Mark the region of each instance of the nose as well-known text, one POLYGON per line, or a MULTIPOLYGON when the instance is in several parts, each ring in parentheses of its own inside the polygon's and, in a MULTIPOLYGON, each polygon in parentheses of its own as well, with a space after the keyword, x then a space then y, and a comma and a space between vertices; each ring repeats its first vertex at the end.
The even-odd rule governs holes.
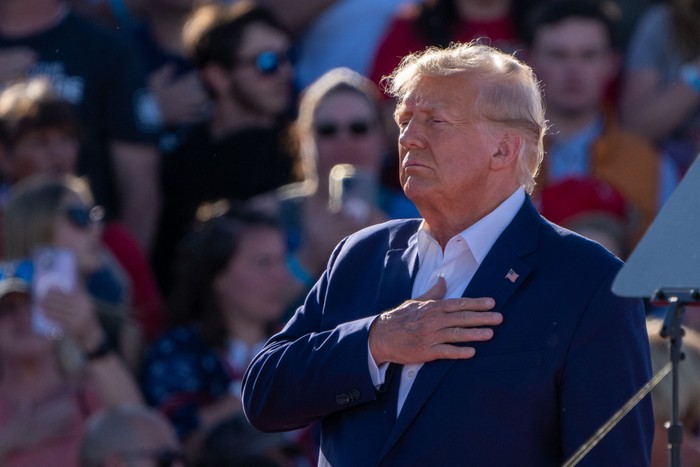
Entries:
POLYGON ((417 148, 421 148, 425 147, 425 142, 417 125, 416 121, 412 119, 407 125, 400 129, 399 137, 398 141, 400 146, 406 149, 417 148))

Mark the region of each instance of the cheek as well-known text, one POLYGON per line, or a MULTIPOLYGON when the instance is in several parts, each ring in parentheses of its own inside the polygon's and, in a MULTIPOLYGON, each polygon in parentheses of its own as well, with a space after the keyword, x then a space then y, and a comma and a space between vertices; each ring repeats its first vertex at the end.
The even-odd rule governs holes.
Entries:
POLYGON ((72 249, 76 249, 75 248, 78 242, 76 240, 76 236, 72 229, 63 222, 58 221, 55 225, 53 233, 53 242, 54 246, 72 249))
POLYGON ((48 165, 48 158, 46 154, 40 151, 32 150, 23 150, 17 152, 13 157, 18 179, 26 177, 45 170, 48 165))

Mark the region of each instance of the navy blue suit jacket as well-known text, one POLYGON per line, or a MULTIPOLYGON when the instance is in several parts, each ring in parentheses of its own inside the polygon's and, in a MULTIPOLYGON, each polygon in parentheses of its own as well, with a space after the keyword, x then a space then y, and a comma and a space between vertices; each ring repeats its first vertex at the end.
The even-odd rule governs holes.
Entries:
MULTIPOLYGON (((469 360, 442 360, 426 363, 418 374, 400 414, 396 417, 398 365, 382 388, 374 388, 368 367, 368 328, 376 315, 409 299, 417 265, 417 250, 407 241, 418 229, 420 220, 399 220, 368 228, 346 238, 335 250, 324 274, 285 328, 270 340, 248 369, 243 388, 244 409, 252 424, 263 431, 291 430, 321 420, 321 463, 338 466, 559 466, 650 378, 651 373, 644 311, 640 300, 620 298, 611 293, 611 284, 622 263, 597 244, 545 221, 527 200, 487 255, 463 295, 470 297, 492 296, 504 318, 490 341, 473 344, 477 354, 469 360), (514 282, 505 276, 511 269, 519 275, 514 282)), ((585 466, 648 466, 654 427, 651 404, 648 396, 577 465, 585 466)))

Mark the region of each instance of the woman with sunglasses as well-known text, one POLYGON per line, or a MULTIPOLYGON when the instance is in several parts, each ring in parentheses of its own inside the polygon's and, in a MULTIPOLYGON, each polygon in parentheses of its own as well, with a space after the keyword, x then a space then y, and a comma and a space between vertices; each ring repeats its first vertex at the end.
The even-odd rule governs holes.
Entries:
MULTIPOLYGON (((4 205, 14 185, 30 177, 41 174, 55 176, 62 176, 76 173, 81 134, 81 125, 71 104, 57 96, 50 82, 42 77, 19 82, 3 90, 0 95, 0 207, 4 205)), ((132 235, 122 224, 107 216, 101 238, 107 249, 102 267, 89 278, 88 287, 92 294, 118 306, 128 302, 129 314, 134 316, 139 332, 143 334, 146 342, 153 340, 162 328, 162 300, 146 257, 132 235)), ((87 214, 74 210, 71 215, 78 224, 90 224, 90 219, 87 214)))
POLYGON ((301 96, 298 117, 291 129, 291 138, 299 154, 304 181, 287 186, 256 198, 253 202, 282 218, 287 234, 290 253, 287 260, 290 271, 296 279, 288 293, 292 302, 300 297, 309 289, 325 266, 333 249, 342 238, 362 228, 391 218, 414 217, 418 215, 416 208, 401 192, 392 190, 380 182, 388 149, 387 136, 384 130, 380 95, 375 85, 365 77, 347 68, 336 68, 326 73, 308 87, 301 96), (359 208, 357 203, 349 204, 347 198, 344 205, 353 209, 343 209, 338 203, 343 196, 336 193, 338 187, 336 183, 344 185, 344 191, 351 189, 369 204, 359 208), (340 183, 333 175, 338 169, 350 166, 349 173, 342 174, 340 183))
POLYGON ((190 457, 195 460, 201 442, 211 429, 242 412, 240 396, 242 376, 249 362, 278 327, 285 306, 284 283, 291 281, 285 266, 286 245, 283 232, 274 217, 237 205, 231 207, 224 201, 203 205, 198 212, 198 223, 181 244, 177 261, 175 286, 170 297, 169 315, 171 327, 148 351, 145 359, 142 385, 147 401, 165 413, 174 425, 190 457))
MULTIPOLYGON (((68 250, 75 258, 81 284, 85 289, 112 347, 121 354, 134 372, 140 364, 142 348, 141 333, 131 314, 128 290, 114 289, 114 274, 121 274, 120 269, 102 241, 104 209, 93 205, 92 196, 86 181, 73 175, 55 176, 40 174, 31 177, 13 186, 11 195, 3 212, 3 249, 4 259, 13 261, 32 257, 38 247, 47 246, 68 250)), ((124 277, 117 277, 118 284, 129 284, 124 277)))
POLYGON ((35 178, 22 183, 12 194, 5 209, 3 243, 6 259, 14 261, 3 266, 0 281, 0 464, 9 467, 44 465, 73 467, 78 464, 78 448, 86 418, 101 407, 111 407, 126 403, 143 403, 137 384, 122 359, 115 350, 98 315, 98 305, 87 292, 85 278, 100 265, 99 210, 93 209, 85 185, 78 178, 58 179, 35 178), (76 272, 73 289, 50 287, 40 299, 30 292, 38 283, 38 263, 25 262, 39 245, 70 251, 75 258, 76 272), (60 329, 60 333, 49 335, 37 331, 33 324, 37 313, 36 305, 40 306, 45 316, 60 329))

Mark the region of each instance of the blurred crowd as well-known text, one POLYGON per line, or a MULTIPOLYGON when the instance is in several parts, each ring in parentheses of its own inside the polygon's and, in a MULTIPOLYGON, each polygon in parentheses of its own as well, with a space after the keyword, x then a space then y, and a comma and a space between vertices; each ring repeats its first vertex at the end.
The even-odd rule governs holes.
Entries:
MULTIPOLYGON (((240 402, 241 378, 251 358, 297 307, 322 273, 335 245, 351 232, 385 220, 421 216, 399 187, 393 100, 383 91, 383 80, 409 52, 456 42, 483 41, 515 55, 532 66, 543 87, 549 128, 545 156, 532 198, 545 218, 598 242, 625 260, 700 152, 700 1, 690 0, 17 0, 0 1, 0 306, 0 465, 106 466, 139 460, 159 465, 302 467, 316 464, 317 434, 314 425, 279 434, 257 432, 245 421, 240 402), (39 293, 37 251, 48 248, 71 256, 68 285, 39 293), (44 334, 35 330, 39 311, 59 330, 44 334)), ((694 447, 700 401, 689 411, 686 459, 700 460, 700 450, 694 447)))

